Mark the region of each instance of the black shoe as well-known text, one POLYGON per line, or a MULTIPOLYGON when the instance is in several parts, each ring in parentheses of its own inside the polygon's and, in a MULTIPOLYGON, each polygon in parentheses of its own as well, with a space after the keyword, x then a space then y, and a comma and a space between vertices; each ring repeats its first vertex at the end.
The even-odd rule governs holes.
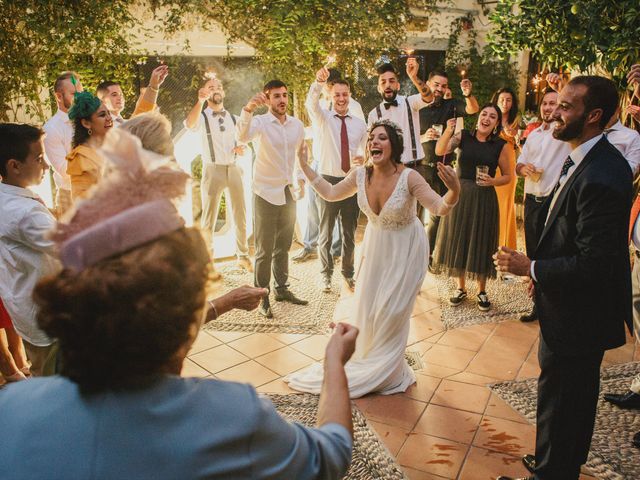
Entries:
POLYGON ((276 290, 275 299, 277 301, 283 301, 298 305, 307 305, 308 301, 298 298, 288 289, 283 289, 279 290, 276 290))
POLYGON ((327 293, 331 292, 332 288, 332 280, 330 275, 323 275, 323 292, 327 293))
POLYGON ((535 305, 534 306, 532 310, 529 314, 525 314, 521 316, 520 316, 519 320, 524 323, 535 322, 538 318, 537 311, 535 305))
POLYGON ((640 448, 640 431, 633 436, 632 443, 634 447, 639 448, 640 448))
POLYGON ((629 390, 626 394, 614 394, 610 393, 604 394, 604 399, 609 402, 621 408, 626 409, 640 409, 640 394, 635 393, 629 390))
POLYGON ((526 469, 531 473, 535 473, 536 462, 535 457, 535 456, 531 454, 527 454, 522 457, 522 462, 526 469))
POLYGON ((484 311, 489 311, 491 307, 491 303, 488 299, 486 292, 482 291, 477 296, 477 303, 479 310, 484 311))
POLYGON ((534 480, 534 477, 518 477, 518 478, 506 476, 500 476, 496 477, 496 480, 534 480))
POLYGON ((292 257, 292 261, 298 263, 317 258, 317 252, 314 250, 309 250, 305 248, 301 249, 296 255, 292 257))
POLYGON ((269 319, 273 318, 273 314, 270 307, 270 303, 268 298, 263 298, 258 309, 258 313, 266 318, 270 318, 269 319))
POLYGON ((467 292, 460 289, 457 289, 452 297, 449 298, 449 304, 454 307, 456 307, 460 305, 464 300, 467 296, 467 292))
POLYGON ((353 292, 355 288, 355 281, 353 277, 343 277, 347 286, 349 289, 349 290, 353 292))

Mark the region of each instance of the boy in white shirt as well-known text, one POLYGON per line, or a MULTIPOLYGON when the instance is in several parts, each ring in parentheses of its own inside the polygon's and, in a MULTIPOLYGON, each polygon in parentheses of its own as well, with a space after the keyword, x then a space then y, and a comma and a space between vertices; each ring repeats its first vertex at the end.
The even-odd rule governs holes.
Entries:
POLYGON ((49 167, 45 160, 43 144, 43 131, 30 125, 5 123, 0 125, 0 195, 0 294, 17 331, 23 339, 27 356, 32 365, 31 372, 34 376, 53 375, 56 370, 57 343, 46 335, 37 325, 37 309, 32 299, 33 289, 40 278, 56 272, 60 266, 54 255, 54 243, 46 237, 55 224, 55 219, 39 197, 27 187, 39 184, 49 167))

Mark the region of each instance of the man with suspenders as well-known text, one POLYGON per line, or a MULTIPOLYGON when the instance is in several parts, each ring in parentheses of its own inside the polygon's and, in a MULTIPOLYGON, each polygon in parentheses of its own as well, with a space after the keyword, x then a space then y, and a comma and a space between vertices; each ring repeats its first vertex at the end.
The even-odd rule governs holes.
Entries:
MULTIPOLYGON (((249 259, 246 229, 246 210, 241 170, 236 164, 236 155, 243 155, 245 146, 237 145, 235 134, 236 117, 224 109, 224 102, 225 93, 221 81, 217 79, 210 79, 198 93, 198 100, 185 119, 185 127, 191 130, 201 132, 202 140, 202 158, 203 164, 201 186, 202 209, 201 228, 206 240, 211 246, 213 259, 213 237, 222 193, 227 189, 227 208, 231 207, 233 216, 236 236, 236 252, 239 266, 249 271, 253 271, 252 265, 249 259), (203 111, 203 106, 206 101, 207 106, 203 111)), ((214 273, 214 277, 220 278, 220 273, 214 273)))
POLYGON ((417 75, 419 66, 415 58, 410 57, 407 61, 406 70, 408 76, 420 93, 406 97, 398 94, 400 87, 397 74, 392 64, 383 64, 377 69, 378 75, 378 91, 381 95, 383 101, 372 110, 367 117, 369 126, 378 119, 388 119, 399 125, 403 131, 404 145, 404 150, 401 161, 408 167, 415 168, 425 155, 420 140, 420 129, 419 110, 427 106, 433 99, 432 93, 426 82, 419 79, 417 75))

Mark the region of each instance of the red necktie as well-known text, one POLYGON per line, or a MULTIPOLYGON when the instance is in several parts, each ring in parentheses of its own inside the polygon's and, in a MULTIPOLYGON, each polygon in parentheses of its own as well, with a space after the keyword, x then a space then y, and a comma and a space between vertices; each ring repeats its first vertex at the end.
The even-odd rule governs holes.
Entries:
POLYGON ((629 229, 629 241, 630 243, 635 223, 640 213, 640 195, 638 195, 635 200, 632 206, 630 218, 629 229))
POLYGON ((341 168, 345 173, 349 172, 350 168, 350 156, 348 136, 347 132, 346 119, 347 115, 344 116, 336 115, 342 121, 340 135, 341 164, 341 168))

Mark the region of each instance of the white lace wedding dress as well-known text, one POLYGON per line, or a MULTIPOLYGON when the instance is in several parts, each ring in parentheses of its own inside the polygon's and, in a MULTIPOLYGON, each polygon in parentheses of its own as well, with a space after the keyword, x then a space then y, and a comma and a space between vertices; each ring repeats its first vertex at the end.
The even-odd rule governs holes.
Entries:
MULTIPOLYGON (((319 176, 311 183, 321 197, 329 201, 338 201, 357 193, 359 207, 368 217, 360 258, 356 263, 355 309, 348 321, 359 329, 355 352, 345 367, 351 398, 357 398, 371 392, 390 394, 404 391, 415 382, 415 375, 404 359, 413 307, 427 270, 429 247, 424 228, 416 215, 416 199, 429 211, 438 215, 445 215, 451 208, 434 192, 417 172, 406 167, 400 174, 395 189, 378 214, 372 211, 367 198, 365 169, 360 167, 351 171, 343 181, 333 186, 319 176)), ((319 394, 323 379, 322 364, 315 364, 304 370, 284 378, 292 389, 319 394)))

